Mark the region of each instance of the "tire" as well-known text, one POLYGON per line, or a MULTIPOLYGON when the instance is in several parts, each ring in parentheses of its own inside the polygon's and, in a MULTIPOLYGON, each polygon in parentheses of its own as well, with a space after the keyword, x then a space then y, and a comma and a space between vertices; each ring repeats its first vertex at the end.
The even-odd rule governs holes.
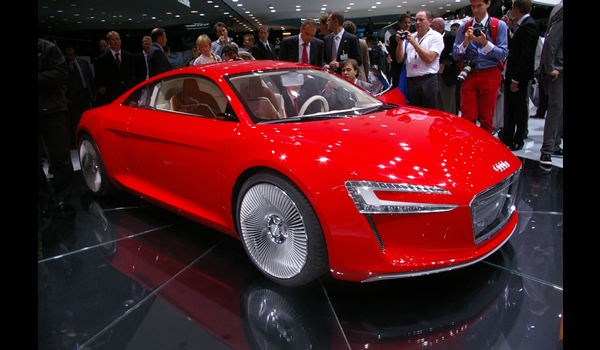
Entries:
POLYGON ((115 191, 115 189, 108 176, 99 150, 96 144, 90 136, 86 134, 80 138, 78 150, 82 173, 87 186, 93 194, 100 197, 109 195, 115 191))
POLYGON ((237 222, 239 235, 246 252, 259 271, 276 283, 287 286, 298 286, 306 284, 316 279, 328 271, 327 248, 322 229, 317 216, 309 201, 293 183, 284 177, 274 172, 261 172, 250 177, 242 187, 237 202, 237 222))

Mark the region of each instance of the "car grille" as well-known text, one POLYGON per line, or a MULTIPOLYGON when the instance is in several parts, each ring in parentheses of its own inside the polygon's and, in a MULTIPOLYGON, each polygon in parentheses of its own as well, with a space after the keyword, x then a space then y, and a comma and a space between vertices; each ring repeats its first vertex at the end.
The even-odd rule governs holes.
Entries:
POLYGON ((497 184, 476 195, 470 205, 474 233, 475 243, 479 244, 492 237, 502 229, 510 219, 515 209, 515 205, 519 176, 521 169, 518 169, 516 172, 497 184))

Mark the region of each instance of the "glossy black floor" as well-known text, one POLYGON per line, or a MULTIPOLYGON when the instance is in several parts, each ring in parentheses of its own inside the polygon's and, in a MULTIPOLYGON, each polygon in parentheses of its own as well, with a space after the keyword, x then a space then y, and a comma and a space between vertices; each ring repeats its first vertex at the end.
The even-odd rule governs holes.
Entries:
POLYGON ((70 209, 38 219, 38 349, 556 349, 562 324, 563 296, 563 169, 554 165, 550 171, 541 170, 538 161, 522 158, 523 163, 518 202, 519 226, 507 245, 486 260, 470 267, 431 276, 363 284, 338 281, 326 277, 304 288, 283 288, 268 281, 255 270, 245 255, 240 242, 125 193, 101 201, 89 194, 78 170, 70 209))

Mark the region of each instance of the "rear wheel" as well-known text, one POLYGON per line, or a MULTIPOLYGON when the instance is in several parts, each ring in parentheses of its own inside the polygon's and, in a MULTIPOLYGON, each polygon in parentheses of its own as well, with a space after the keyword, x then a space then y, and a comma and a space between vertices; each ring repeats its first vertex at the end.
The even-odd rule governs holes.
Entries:
POLYGON ((254 264, 265 276, 282 285, 293 286, 303 285, 319 277, 327 271, 328 267, 327 251, 322 229, 317 216, 309 201, 299 189, 285 177, 273 172, 263 172, 251 176, 242 187, 237 205, 238 231, 245 250, 254 264))
POLYGON ((89 135, 83 135, 79 142, 79 156, 82 173, 87 186, 94 195, 101 196, 108 195, 114 191, 114 187, 108 176, 99 150, 96 144, 89 135))

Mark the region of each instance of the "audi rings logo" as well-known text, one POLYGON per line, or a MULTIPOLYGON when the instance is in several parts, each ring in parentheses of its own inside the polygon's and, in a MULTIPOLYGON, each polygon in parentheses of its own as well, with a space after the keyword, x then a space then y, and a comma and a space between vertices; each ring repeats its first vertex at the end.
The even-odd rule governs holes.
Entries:
POLYGON ((510 168, 510 164, 508 162, 504 161, 501 161, 493 165, 493 169, 498 172, 502 172, 510 168))

